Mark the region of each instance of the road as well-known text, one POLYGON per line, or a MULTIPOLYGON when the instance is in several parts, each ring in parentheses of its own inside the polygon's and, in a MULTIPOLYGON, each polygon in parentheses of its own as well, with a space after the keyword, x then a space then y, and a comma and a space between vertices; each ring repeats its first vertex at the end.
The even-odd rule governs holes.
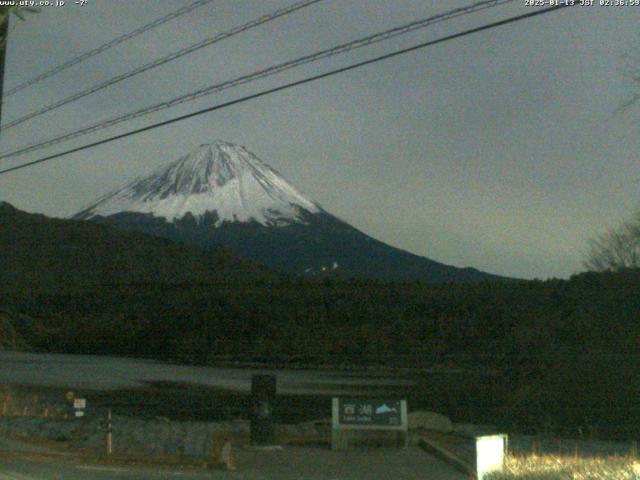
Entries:
POLYGON ((70 389, 109 390, 143 387, 153 382, 169 382, 216 387, 227 390, 242 392, 250 391, 251 373, 267 373, 276 374, 278 378, 278 393, 283 394, 344 394, 383 387, 410 386, 413 382, 391 376, 369 376, 310 369, 302 370, 252 369, 204 367, 170 364, 152 360, 107 356, 52 354, 0 351, 0 385, 26 385, 36 387, 66 387, 70 389))
POLYGON ((139 479, 157 479, 174 478, 197 479, 222 479, 230 478, 226 472, 213 472, 220 475, 214 477, 208 472, 194 472, 164 469, 159 471, 151 469, 132 468, 117 466, 85 464, 78 453, 15 439, 0 435, 0 480, 83 480, 89 478, 100 480, 121 478, 134 480, 139 479))
POLYGON ((465 476, 443 462, 417 448, 407 450, 387 449, 359 449, 337 452, 325 448, 287 447, 280 450, 260 450, 240 448, 233 453, 238 471, 228 472, 218 469, 187 469, 165 464, 155 467, 148 462, 143 466, 134 466, 93 463, 75 452, 56 450, 0 437, 0 480, 84 480, 88 478, 95 480, 181 479, 236 480, 368 480, 372 478, 382 478, 390 480, 465 480, 465 476))
POLYGON ((104 466, 80 465, 72 465, 20 460, 9 461, 3 458, 0 468, 0 480, 85 480, 89 478, 96 480, 113 480, 117 479, 138 480, 156 480, 172 478, 195 479, 222 480, 236 478, 232 474, 224 472, 214 472, 214 476, 207 472, 187 472, 168 470, 155 471, 147 469, 104 466))
MULTIPOLYGON (((379 460, 366 465, 361 458, 356 458, 353 463, 347 462, 339 466, 327 464, 320 466, 313 460, 308 461, 306 468, 301 469, 279 463, 269 465, 262 469, 259 464, 236 472, 226 472, 221 470, 199 471, 183 471, 164 468, 156 469, 137 467, 129 467, 58 463, 48 461, 36 462, 22 459, 10 460, 0 458, 0 480, 85 480, 89 477, 93 480, 114 480, 118 479, 135 480, 177 479, 238 480, 362 480, 374 478, 384 478, 390 480, 410 480, 427 478, 431 480, 462 480, 466 477, 450 467, 422 453, 424 457, 417 463, 406 461, 410 459, 405 455, 400 455, 401 464, 397 461, 385 466, 379 460)), ((295 463, 300 459, 293 455, 295 463)))

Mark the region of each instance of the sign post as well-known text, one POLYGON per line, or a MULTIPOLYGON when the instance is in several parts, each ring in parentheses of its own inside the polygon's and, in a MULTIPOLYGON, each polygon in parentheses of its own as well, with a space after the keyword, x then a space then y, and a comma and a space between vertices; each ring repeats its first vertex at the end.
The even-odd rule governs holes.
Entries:
POLYGON ((275 438, 275 427, 273 417, 273 413, 276 395, 276 375, 253 374, 251 381, 251 392, 252 400, 250 443, 254 446, 273 446, 275 438))
POLYGON ((74 416, 77 418, 83 418, 85 415, 86 403, 86 399, 84 398, 74 398, 73 400, 74 416))
POLYGON ((332 449, 337 450, 345 449, 348 445, 349 431, 357 430, 366 431, 390 431, 399 432, 402 437, 402 445, 407 449, 409 442, 408 431, 407 400, 359 399, 348 399, 332 398, 332 449))

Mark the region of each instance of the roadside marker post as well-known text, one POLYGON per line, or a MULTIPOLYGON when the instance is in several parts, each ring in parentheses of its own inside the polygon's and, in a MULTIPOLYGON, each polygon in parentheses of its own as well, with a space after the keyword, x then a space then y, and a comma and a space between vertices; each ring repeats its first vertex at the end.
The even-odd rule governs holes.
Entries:
POLYGON ((107 455, 111 455, 113 450, 112 445, 112 415, 110 407, 108 410, 107 421, 107 455))
POLYGON ((106 454, 111 455, 113 451, 112 434, 112 415, 111 408, 108 408, 106 417, 99 421, 98 430, 105 433, 106 454))
POLYGON ((106 451, 107 455, 111 455, 113 451, 112 442, 112 415, 110 407, 107 412, 106 419, 101 421, 99 425, 99 430, 106 433, 105 439, 106 443, 106 451))

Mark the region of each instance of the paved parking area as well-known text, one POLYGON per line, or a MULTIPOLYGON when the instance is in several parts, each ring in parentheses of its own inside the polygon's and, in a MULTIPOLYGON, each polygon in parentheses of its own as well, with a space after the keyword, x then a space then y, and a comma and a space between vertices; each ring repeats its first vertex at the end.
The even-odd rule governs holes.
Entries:
POLYGON ((144 466, 134 466, 93 463, 77 455, 20 442, 14 439, 0 439, 0 480, 79 480, 90 478, 98 480, 117 479, 167 479, 171 478, 229 480, 369 480, 373 478, 383 478, 387 480, 462 480, 466 477, 446 463, 426 453, 417 447, 412 447, 406 450, 377 448, 365 449, 355 449, 337 452, 321 447, 285 447, 279 450, 263 450, 236 448, 233 452, 237 470, 229 473, 221 469, 184 469, 165 464, 154 467, 153 462, 146 462, 144 466))

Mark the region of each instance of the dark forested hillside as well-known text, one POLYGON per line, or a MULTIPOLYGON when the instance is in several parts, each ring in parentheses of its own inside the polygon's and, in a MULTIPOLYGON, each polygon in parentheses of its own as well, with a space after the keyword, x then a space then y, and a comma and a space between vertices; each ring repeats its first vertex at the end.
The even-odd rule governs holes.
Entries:
POLYGON ((0 301, 36 320, 35 328, 19 332, 36 350, 75 353, 104 353, 151 356, 188 363, 207 364, 224 359, 301 364, 349 364, 423 367, 454 366, 483 372, 489 370, 498 372, 492 383, 441 384, 429 404, 441 405, 443 395, 448 403, 440 408, 453 415, 463 412, 476 420, 491 411, 491 420, 502 419, 525 428, 540 429, 542 425, 574 429, 595 426, 610 437, 640 434, 638 359, 640 335, 640 271, 616 273, 582 274, 567 281, 523 282, 514 285, 490 284, 430 286, 418 283, 396 284, 328 279, 313 282, 294 279, 267 279, 251 282, 107 285, 95 290, 75 293, 3 294, 0 301))
POLYGON ((224 245, 246 257, 263 263, 276 271, 305 276, 350 276, 363 279, 377 279, 391 281, 403 281, 420 280, 432 284, 453 283, 468 283, 486 281, 513 281, 511 279, 470 268, 460 268, 445 264, 398 249, 372 238, 341 220, 327 213, 311 214, 299 214, 303 221, 275 227, 266 227, 256 222, 232 222, 216 225, 216 216, 197 220, 190 214, 178 221, 171 222, 145 214, 120 213, 107 217, 92 217, 92 222, 120 227, 132 231, 137 231, 207 249, 213 245, 224 245))
POLYGON ((595 426, 610 436, 640 435, 640 381, 637 377, 640 357, 640 270, 581 274, 566 280, 430 285, 419 282, 396 283, 330 278, 314 280, 271 275, 226 253, 207 253, 136 234, 124 234, 99 225, 20 216, 10 228, 6 223, 13 213, 5 207, 0 218, 0 305, 32 320, 15 327, 19 335, 36 350, 75 353, 104 353, 151 356, 203 365, 229 357, 243 361, 384 365, 421 367, 452 366, 499 373, 492 383, 441 384, 427 400, 450 414, 492 412, 490 417, 534 429, 545 425, 573 429, 595 426))
POLYGON ((255 278, 267 274, 265 269, 252 262, 247 261, 220 247, 207 252, 151 236, 83 222, 48 218, 42 215, 29 214, 18 210, 6 203, 0 203, 0 283, 2 290, 61 291, 65 292, 90 289, 99 285, 153 282, 173 284, 177 283, 202 281, 206 282, 227 280, 231 278, 255 278))

